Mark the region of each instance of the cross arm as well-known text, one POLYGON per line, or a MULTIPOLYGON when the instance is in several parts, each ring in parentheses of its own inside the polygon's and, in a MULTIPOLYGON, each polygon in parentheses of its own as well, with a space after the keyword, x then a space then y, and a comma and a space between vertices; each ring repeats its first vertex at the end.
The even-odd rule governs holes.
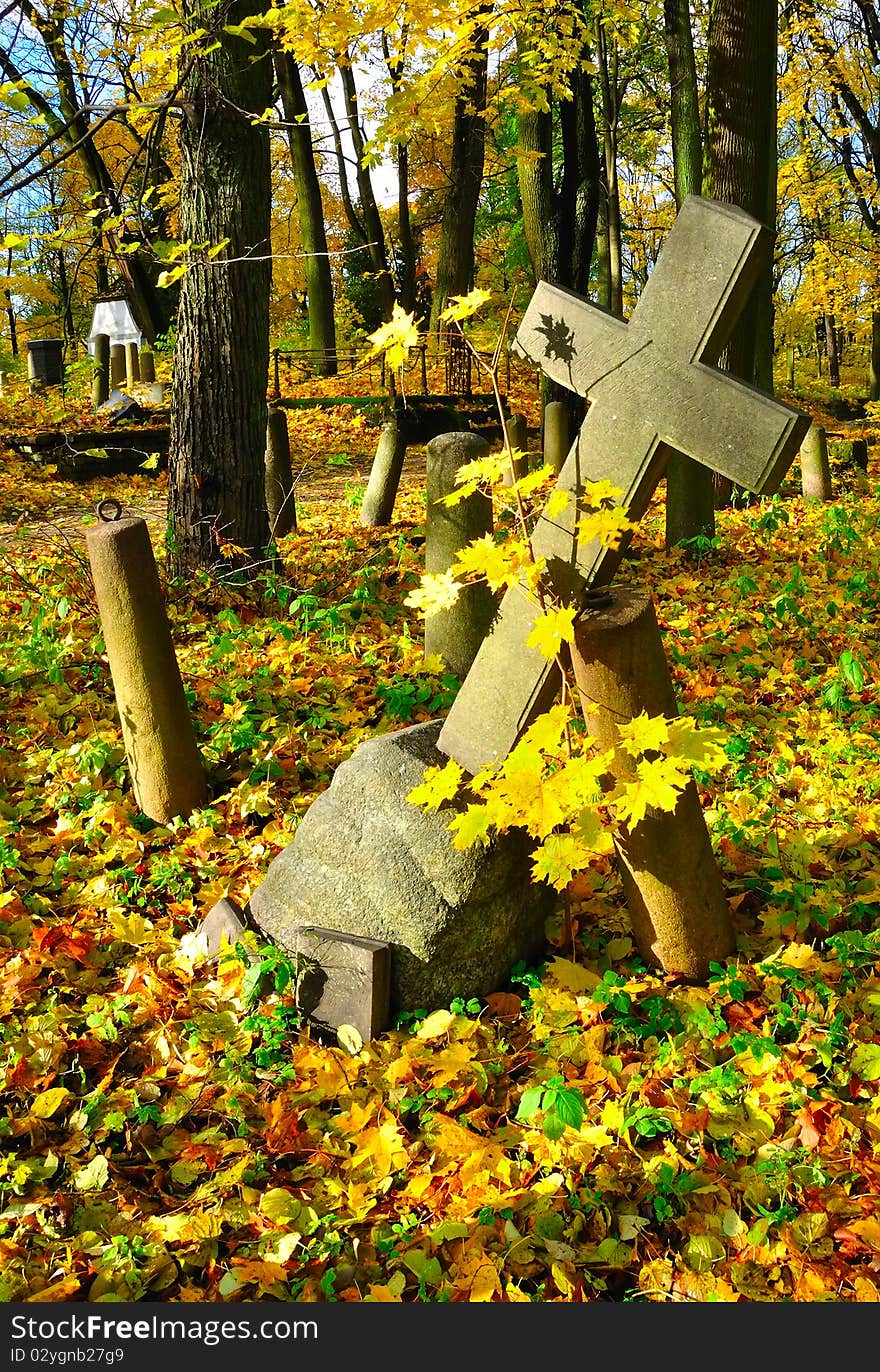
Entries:
POLYGON ((660 392, 663 401, 653 415, 660 438, 672 449, 686 455, 753 492, 771 495, 778 487, 794 459, 810 425, 810 417, 750 385, 715 369, 698 364, 678 372, 660 392))
POLYGON ((630 338, 627 324, 574 292, 542 281, 537 285, 512 345, 512 351, 540 368, 551 380, 585 397, 599 380, 627 360, 637 347, 630 338))

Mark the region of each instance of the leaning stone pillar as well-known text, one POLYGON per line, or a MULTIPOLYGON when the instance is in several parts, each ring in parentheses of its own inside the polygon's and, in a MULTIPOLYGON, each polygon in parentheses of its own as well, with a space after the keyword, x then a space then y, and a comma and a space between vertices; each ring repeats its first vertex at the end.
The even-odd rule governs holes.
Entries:
POLYGON ((110 366, 110 388, 116 388, 124 386, 126 377, 126 350, 124 345, 111 343, 109 360, 110 366))
POLYGON ((276 540, 297 528, 295 494, 292 473, 287 417, 282 409, 271 407, 268 414, 265 460, 265 492, 271 534, 276 540))
POLYGON ((367 528, 388 525, 391 520, 406 452, 405 434, 397 419, 386 422, 383 427, 370 472, 367 488, 361 504, 360 524, 367 528))
POLYGON ((87 529, 86 542, 136 802, 145 815, 162 824, 179 815, 186 816, 207 801, 206 781, 183 688, 147 527, 142 518, 120 518, 118 502, 101 502, 116 506, 117 516, 87 529))
MULTIPOLYGON (((734 951, 734 936, 728 907, 696 788, 692 780, 681 794, 674 813, 652 810, 630 831, 619 834, 614 845, 637 946, 644 960, 697 982, 707 978, 710 962, 722 960, 734 951)), ((609 607, 584 613, 576 623, 572 659, 587 729, 602 749, 616 747, 619 737, 616 725, 645 711, 649 715, 670 717, 679 713, 651 597, 641 590, 614 588, 609 607)), ((627 752, 617 746, 612 766, 614 782, 634 775, 635 763, 627 752)))
POLYGON ((155 383, 155 360, 153 352, 143 347, 139 352, 140 380, 147 385, 155 383))
POLYGON ((800 449, 800 457, 802 480, 802 491, 804 499, 827 502, 833 499, 833 492, 826 433, 825 427, 813 424, 808 431, 800 449))
MULTIPOLYGON (((461 466, 482 456, 489 450, 489 444, 480 435, 458 432, 438 436, 428 443, 426 481, 427 509, 426 542, 426 571, 434 575, 449 571, 461 550, 471 542, 493 532, 491 497, 478 491, 450 507, 440 502, 455 489, 455 474, 461 466)), ((453 607, 427 617, 425 632, 425 655, 439 654, 449 670, 463 681, 495 616, 496 602, 487 585, 482 582, 463 589, 453 607)))
POLYGON ((544 464, 552 469, 557 475, 560 471, 571 448, 569 417, 565 404, 560 401, 551 401, 545 406, 543 414, 543 448, 544 464))
POLYGON ((108 400, 109 394, 110 370, 110 340, 108 334, 97 334, 94 340, 94 353, 92 391, 92 402, 95 409, 108 400))

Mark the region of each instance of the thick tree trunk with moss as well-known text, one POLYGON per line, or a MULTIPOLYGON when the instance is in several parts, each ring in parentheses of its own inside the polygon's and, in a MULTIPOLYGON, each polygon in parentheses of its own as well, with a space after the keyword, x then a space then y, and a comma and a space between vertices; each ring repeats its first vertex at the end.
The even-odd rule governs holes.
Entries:
MULTIPOLYGON (((776 209, 776 118, 777 0, 711 0, 708 53, 707 134, 704 156, 703 194, 739 206, 775 231, 776 209)), ((772 259, 763 271, 722 358, 721 366, 736 376, 772 392, 772 259)), ((730 486, 722 479, 716 480, 716 505, 730 500, 730 486)))
POLYGON ((315 370, 319 375, 335 375, 337 371, 333 286, 326 237, 321 191, 315 163, 310 121, 298 65, 289 53, 276 49, 274 59, 296 189, 302 249, 304 254, 309 326, 309 343, 315 370))
POLYGON ((870 345, 868 380, 868 387, 869 399, 873 402, 880 400, 880 310, 872 313, 872 329, 870 345))
POLYGON ((439 317, 452 296, 466 294, 473 286, 475 265, 474 236, 476 216, 484 169, 487 66, 486 33, 480 30, 475 36, 475 53, 467 64, 462 87, 455 104, 448 185, 441 224, 436 276, 429 329, 434 333, 444 330, 439 317))
MULTIPOLYGON (((200 255, 183 277, 174 372, 169 481, 169 573, 184 576, 200 568, 250 563, 261 558, 270 538, 264 489, 269 319, 271 186, 267 127, 252 122, 251 115, 262 114, 272 98, 271 56, 261 35, 253 45, 218 28, 215 47, 195 61, 183 88, 184 117, 181 124, 181 240, 214 245, 228 239, 219 257, 209 261, 200 255)), ((190 31, 204 26, 210 33, 219 18, 209 0, 186 0, 183 19, 190 31)), ((240 23, 255 11, 252 0, 234 0, 223 12, 224 24, 240 23)))
MULTIPOLYGON (((703 154, 699 96, 689 0, 664 0, 664 33, 669 67, 672 144, 676 202, 679 209, 688 194, 701 194, 703 154)), ((670 458, 666 476, 666 547, 670 548, 682 541, 700 537, 713 538, 715 531, 713 480, 711 470, 683 454, 677 453, 670 458)))

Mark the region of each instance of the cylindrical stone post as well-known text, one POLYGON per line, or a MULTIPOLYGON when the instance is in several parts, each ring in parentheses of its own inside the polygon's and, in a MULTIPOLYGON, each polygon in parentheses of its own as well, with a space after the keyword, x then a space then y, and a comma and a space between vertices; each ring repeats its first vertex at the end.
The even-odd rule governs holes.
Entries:
POLYGON ((808 431, 800 449, 800 457, 802 481, 802 492, 805 500, 829 502, 833 499, 833 491, 829 460, 826 432, 824 426, 813 424, 808 431))
POLYGON ((125 345, 127 385, 130 387, 140 382, 140 368, 139 349, 137 343, 130 342, 125 345))
POLYGON ((93 374, 92 387, 92 402, 95 409, 108 400, 109 394, 110 372, 110 337, 106 334, 97 334, 94 340, 93 374))
POLYGON ((383 426, 370 472, 367 488, 361 504, 360 523, 365 528, 387 525, 391 520, 406 453, 405 435, 397 420, 391 420, 383 426))
POLYGON ((543 414, 543 448, 544 464, 558 474, 566 460, 571 445, 569 415, 566 407, 562 401, 551 401, 545 406, 543 414))
POLYGON ((124 345, 111 343, 109 360, 110 370, 110 388, 124 387, 126 376, 126 350, 124 345))
MULTIPOLYGON (((489 449, 488 441, 475 434, 461 432, 440 435, 427 444, 426 494, 427 498, 426 571, 432 575, 449 571, 463 548, 473 541, 491 533, 493 525, 491 496, 478 491, 451 506, 439 502, 456 488, 455 475, 460 467, 484 455, 489 449)), ((451 609, 440 611, 426 618, 425 655, 439 654, 447 668, 461 680, 466 676, 493 620, 496 610, 495 598, 484 581, 464 589, 451 609)))
MULTIPOLYGON (((651 809, 631 830, 618 833, 614 844, 637 947, 646 961, 695 981, 706 979, 710 962, 722 960, 734 951, 734 936, 728 907, 696 788, 692 780, 680 795, 674 813, 651 809)), ((642 713, 670 718, 679 713, 651 597, 642 590, 615 587, 609 607, 584 613, 577 622, 571 656, 587 729, 602 749, 616 747, 610 782, 634 778, 636 763, 620 746, 617 725, 642 713)))
POLYGON ((147 526, 142 518, 116 518, 87 529, 86 542, 136 802, 144 814, 160 824, 190 813, 207 802, 206 781, 183 688, 147 526))
MULTIPOLYGON (((514 478, 518 481, 528 473, 529 465, 526 451, 527 437, 527 421, 526 416, 520 413, 515 413, 506 421, 506 429, 511 449, 518 450, 521 455, 514 460, 514 478)), ((502 478, 502 483, 506 488, 514 484, 509 465, 502 478)))
POLYGON ((140 381, 147 385, 155 383, 155 358, 153 352, 143 347, 139 352, 140 381))
POLYGON ((292 473, 287 417, 283 409, 271 407, 268 414, 265 460, 265 491, 270 528, 273 538, 277 539, 296 529, 297 525, 295 494, 292 473))

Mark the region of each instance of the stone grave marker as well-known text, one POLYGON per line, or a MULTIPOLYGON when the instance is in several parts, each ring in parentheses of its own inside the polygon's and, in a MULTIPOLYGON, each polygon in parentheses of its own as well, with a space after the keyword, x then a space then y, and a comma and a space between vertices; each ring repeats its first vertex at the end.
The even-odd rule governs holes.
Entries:
MULTIPOLYGON (((432 575, 449 571, 463 549, 473 541, 492 533, 493 523, 492 501, 481 491, 477 491, 449 507, 442 500, 455 489, 455 476, 460 467, 485 455, 490 450, 487 441, 476 434, 458 432, 437 436, 426 445, 426 528, 425 569, 432 575)), ((496 610, 496 599, 484 581, 463 589, 454 605, 431 616, 426 620, 424 640, 426 656, 438 654, 448 669, 461 679, 465 678, 489 629, 496 610)))
POLYGON ((806 500, 827 502, 833 499, 833 491, 826 431, 822 425, 812 424, 803 441, 800 451, 802 490, 803 495, 806 500))
MULTIPOLYGON (((334 1031, 345 1025, 352 1025, 365 1043, 389 1026, 391 951, 387 943, 316 927, 297 928, 292 938, 290 951, 301 963, 296 990, 296 1002, 299 1009, 321 1031, 334 1031)), ((197 934, 204 942, 209 957, 216 960, 224 950, 238 943, 247 930, 247 914, 230 897, 222 897, 211 909, 198 926, 197 934)), ((252 962, 258 956, 250 953, 252 962)))
MULTIPOLYGON (((641 517, 672 453, 684 453, 753 492, 773 492, 790 465, 810 424, 808 417, 714 367, 733 329, 770 250, 770 231, 738 208, 692 196, 685 201, 629 324, 568 291, 539 282, 516 338, 516 348, 555 381, 590 399, 589 410, 556 484, 570 495, 568 507, 556 519, 540 518, 531 538, 536 555, 546 557, 553 591, 566 603, 579 603, 587 586, 608 583, 625 552, 625 539, 617 550, 577 540, 578 501, 587 482, 607 480, 622 490, 621 504, 632 521, 641 517)), ((523 586, 508 592, 441 731, 438 748, 472 773, 502 760, 536 716, 549 706, 559 686, 558 668, 525 643, 539 610, 523 586)))
POLYGON ((391 951, 386 942, 313 926, 298 929, 294 950, 301 961, 296 996, 298 1008, 321 1030, 336 1030, 345 1025, 352 1025, 365 1043, 389 1026, 390 999, 391 951))

